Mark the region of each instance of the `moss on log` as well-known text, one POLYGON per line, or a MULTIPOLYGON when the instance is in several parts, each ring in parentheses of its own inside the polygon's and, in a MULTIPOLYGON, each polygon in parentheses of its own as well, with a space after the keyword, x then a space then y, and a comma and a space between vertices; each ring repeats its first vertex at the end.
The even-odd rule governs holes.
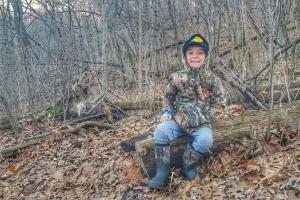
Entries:
POLYGON ((161 108, 162 103, 160 102, 162 101, 145 100, 138 100, 136 101, 114 101, 113 104, 120 107, 121 109, 126 110, 144 110, 151 109, 151 110, 156 108, 161 108))

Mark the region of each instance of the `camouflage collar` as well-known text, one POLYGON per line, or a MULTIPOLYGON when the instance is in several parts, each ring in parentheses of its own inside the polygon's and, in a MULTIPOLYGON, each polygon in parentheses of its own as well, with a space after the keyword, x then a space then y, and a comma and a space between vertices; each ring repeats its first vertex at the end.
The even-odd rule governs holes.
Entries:
POLYGON ((204 73, 207 69, 208 68, 207 64, 204 64, 204 65, 197 69, 194 69, 186 65, 187 66, 185 66, 188 71, 195 73, 195 72, 198 73, 204 73))

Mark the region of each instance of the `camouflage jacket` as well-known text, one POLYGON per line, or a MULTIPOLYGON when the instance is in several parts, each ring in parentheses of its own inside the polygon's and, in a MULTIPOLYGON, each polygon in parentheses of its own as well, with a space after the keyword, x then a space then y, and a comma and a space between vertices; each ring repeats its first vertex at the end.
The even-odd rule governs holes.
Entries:
POLYGON ((218 102, 225 104, 224 91, 219 78, 216 77, 211 70, 204 68, 197 70, 193 70, 189 68, 174 73, 170 75, 169 81, 166 89, 165 98, 163 102, 163 107, 162 114, 166 111, 173 113, 173 117, 184 129, 189 130, 205 125, 210 126, 211 119, 214 115, 214 108, 218 102))

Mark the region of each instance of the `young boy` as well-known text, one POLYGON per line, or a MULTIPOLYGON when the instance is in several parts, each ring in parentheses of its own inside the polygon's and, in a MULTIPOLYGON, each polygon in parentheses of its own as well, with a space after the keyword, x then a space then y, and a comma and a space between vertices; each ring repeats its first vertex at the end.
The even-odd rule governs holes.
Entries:
POLYGON ((214 108, 217 102, 222 96, 222 89, 219 81, 206 66, 205 63, 209 49, 208 41, 200 34, 195 34, 186 41, 182 49, 186 66, 184 70, 171 74, 169 83, 166 90, 165 98, 163 102, 163 109, 161 113, 161 122, 156 129, 154 134, 155 146, 156 174, 149 182, 149 188, 162 189, 167 183, 170 172, 170 144, 174 139, 187 134, 191 136, 193 140, 187 146, 182 159, 182 175, 189 180, 194 180, 197 175, 197 166, 200 160, 202 160, 212 146, 213 142, 212 132, 210 122, 214 114, 214 108))

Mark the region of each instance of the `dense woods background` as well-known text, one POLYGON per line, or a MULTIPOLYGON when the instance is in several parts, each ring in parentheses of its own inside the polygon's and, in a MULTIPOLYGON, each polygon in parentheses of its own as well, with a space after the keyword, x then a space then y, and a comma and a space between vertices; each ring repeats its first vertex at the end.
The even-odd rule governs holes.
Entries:
POLYGON ((299 120, 300 74, 300 1, 295 0, 89 0, 0 0, 0 199, 279 199, 300 199, 300 165, 299 120), (169 74, 183 67, 181 49, 183 42, 193 33, 202 33, 210 42, 209 64, 222 79, 226 90, 227 107, 216 109, 216 119, 213 123, 214 140, 218 150, 213 149, 207 162, 198 169, 207 175, 204 180, 196 179, 193 183, 183 179, 178 168, 173 168, 168 186, 164 192, 151 190, 147 186, 147 176, 141 176, 140 164, 153 160, 153 149, 147 148, 150 154, 144 154, 143 148, 135 148, 136 141, 153 143, 150 137, 159 121, 160 103, 164 93, 164 85, 169 74), (252 104, 244 100, 252 96, 252 104), (253 99, 264 104, 253 104, 253 99), (77 114, 69 120, 71 113, 77 114), (248 93, 242 97, 241 92, 248 93), (91 120, 97 115, 96 121, 91 120), (243 106, 237 103, 243 101, 243 106))
POLYGON ((220 56, 250 88, 254 88, 261 80, 270 85, 273 72, 282 82, 294 79, 299 65, 300 11, 300 1, 286 0, 269 1, 257 0, 248 1, 238 0, 207 0, 203 1, 193 0, 181 1, 173 0, 158 1, 150 0, 89 0, 85 1, 53 0, 0 0, 0 66, 2 114, 7 114, 9 108, 13 114, 28 113, 33 113, 46 107, 60 98, 69 96, 72 85, 84 71, 91 70, 95 71, 99 80, 101 94, 118 89, 126 91, 130 88, 139 88, 139 94, 145 94, 155 96, 157 92, 149 93, 149 87, 153 88, 171 72, 182 67, 181 45, 186 38, 192 34, 198 32, 206 35, 210 43, 210 61, 212 62, 220 56))

